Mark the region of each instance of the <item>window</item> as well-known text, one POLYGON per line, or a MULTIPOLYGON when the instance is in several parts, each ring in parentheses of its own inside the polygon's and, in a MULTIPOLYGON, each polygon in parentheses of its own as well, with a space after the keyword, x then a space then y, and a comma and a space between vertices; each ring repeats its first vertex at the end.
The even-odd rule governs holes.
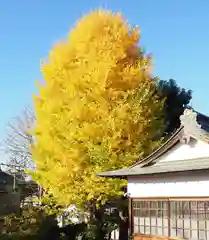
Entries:
POLYGON ((134 201, 133 204, 134 228, 134 232, 136 233, 153 235, 168 236, 168 202, 166 201, 134 201))
POLYGON ((190 239, 198 239, 205 240, 209 239, 209 202, 207 201, 171 201, 170 208, 171 206, 171 217, 170 226, 171 230, 170 232, 172 237, 180 237, 190 239))
POLYGON ((209 240, 209 201, 183 201, 165 200, 147 201, 133 200, 133 223, 134 233, 139 234, 155 235, 162 236, 177 237, 186 239, 205 240, 209 240))

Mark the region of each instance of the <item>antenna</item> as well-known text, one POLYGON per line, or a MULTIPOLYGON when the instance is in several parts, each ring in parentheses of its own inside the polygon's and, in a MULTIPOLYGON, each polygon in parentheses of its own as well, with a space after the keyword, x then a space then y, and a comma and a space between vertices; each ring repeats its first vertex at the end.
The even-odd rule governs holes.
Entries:
POLYGON ((13 177, 13 191, 16 192, 16 179, 15 172, 14 170, 13 177))

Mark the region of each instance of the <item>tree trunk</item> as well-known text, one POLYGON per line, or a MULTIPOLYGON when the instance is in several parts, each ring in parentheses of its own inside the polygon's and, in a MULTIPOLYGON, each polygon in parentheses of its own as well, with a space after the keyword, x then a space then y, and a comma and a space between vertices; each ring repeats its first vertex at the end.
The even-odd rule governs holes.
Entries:
POLYGON ((129 227, 129 223, 127 219, 124 219, 123 221, 122 219, 119 227, 119 240, 128 240, 129 227))

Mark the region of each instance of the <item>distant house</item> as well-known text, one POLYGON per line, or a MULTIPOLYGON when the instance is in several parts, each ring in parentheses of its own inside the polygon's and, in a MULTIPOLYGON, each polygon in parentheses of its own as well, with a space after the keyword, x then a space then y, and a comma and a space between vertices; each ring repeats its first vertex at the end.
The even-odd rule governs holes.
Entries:
POLYGON ((21 203, 25 198, 26 197, 35 192, 37 192, 37 186, 38 185, 31 181, 26 182, 22 179, 20 179, 9 174, 1 170, 0 171, 0 231, 3 224, 5 216, 6 216, 12 213, 18 213, 20 210, 21 203))
POLYGON ((165 144, 141 161, 128 168, 97 174, 100 176, 126 178, 128 181, 127 191, 130 203, 130 228, 135 240, 150 239, 184 239, 205 240, 209 240, 209 117, 187 108, 181 118, 181 126, 165 144))
POLYGON ((4 217, 9 214, 18 212, 20 208, 20 192, 18 188, 14 188, 14 177, 7 173, 0 170, 0 229, 4 219, 4 217))

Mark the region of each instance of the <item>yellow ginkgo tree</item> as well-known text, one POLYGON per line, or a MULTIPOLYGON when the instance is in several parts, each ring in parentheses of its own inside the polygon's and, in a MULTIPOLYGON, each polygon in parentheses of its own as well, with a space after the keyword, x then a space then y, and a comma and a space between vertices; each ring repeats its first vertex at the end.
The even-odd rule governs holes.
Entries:
POLYGON ((124 181, 116 179, 106 179, 97 177, 95 173, 126 167, 134 163, 149 150, 154 148, 158 142, 153 140, 156 132, 160 132, 163 127, 162 112, 163 102, 159 101, 156 91, 157 80, 151 74, 151 58, 143 53, 139 45, 139 28, 130 26, 120 13, 114 13, 110 11, 98 10, 90 13, 79 20, 66 39, 54 46, 47 59, 43 64, 41 69, 43 74, 44 83, 39 86, 39 94, 34 98, 35 113, 37 121, 34 131, 35 143, 32 149, 32 155, 36 165, 36 172, 32 175, 43 187, 53 194, 59 204, 66 205, 74 203, 83 207, 87 201, 94 200, 102 203, 109 197, 120 195, 124 181))

